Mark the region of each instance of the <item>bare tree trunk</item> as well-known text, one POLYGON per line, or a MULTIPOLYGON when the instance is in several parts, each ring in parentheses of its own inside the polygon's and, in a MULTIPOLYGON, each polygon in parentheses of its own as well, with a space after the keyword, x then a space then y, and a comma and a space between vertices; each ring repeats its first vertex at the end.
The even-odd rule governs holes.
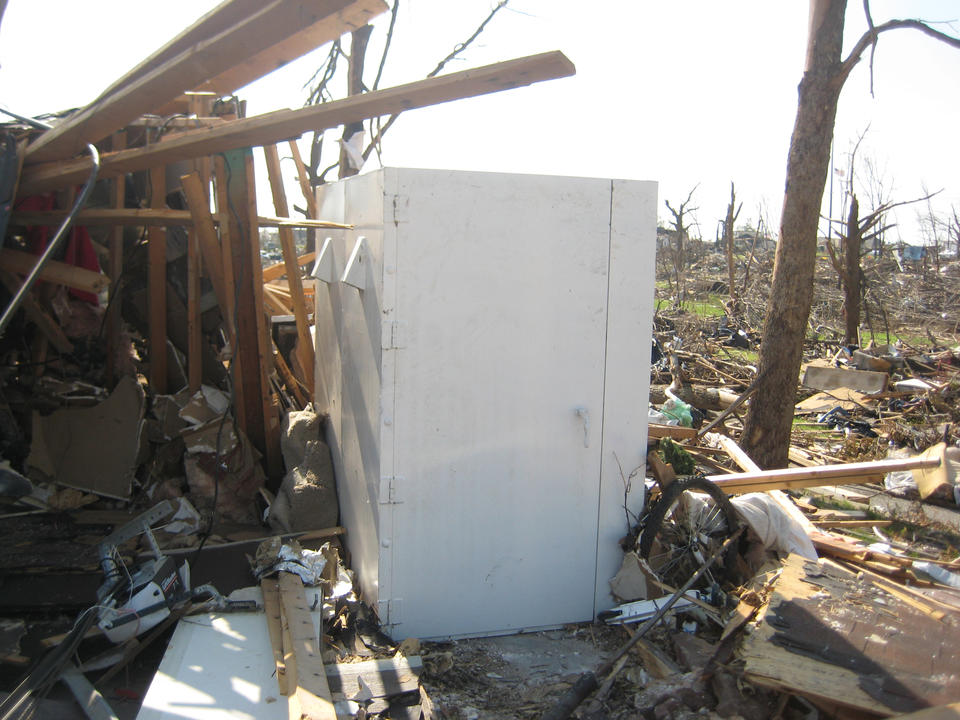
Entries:
POLYGON ((735 301, 737 297, 735 282, 734 245, 734 224, 740 210, 739 208, 735 210, 735 192, 734 183, 731 181, 731 196, 723 226, 723 241, 725 246, 728 272, 728 290, 730 298, 735 301))
POLYGON ((860 305, 861 287, 860 253, 862 241, 861 236, 862 232, 859 219, 859 206, 857 197, 854 193, 851 198, 846 231, 843 241, 844 247, 844 272, 842 276, 844 292, 844 301, 843 312, 845 320, 845 344, 859 344, 860 305))
POLYGON ((741 444, 762 468, 776 468, 786 466, 794 406, 794 394, 801 362, 804 336, 812 301, 819 217, 829 164, 830 149, 839 94, 845 78, 841 73, 841 57, 846 0, 811 0, 810 25, 805 72, 800 83, 798 109, 789 151, 785 194, 770 296, 759 357, 758 388, 747 415, 741 444))
MULTIPOLYGON (((349 96, 361 94, 365 88, 362 79, 367 45, 374 26, 364 25, 351 33, 351 47, 348 68, 348 87, 347 91, 349 96)), ((352 159, 347 152, 346 143, 357 133, 363 133, 363 122, 357 122, 344 125, 341 143, 338 178, 343 178, 358 175, 362 161, 352 159)), ((362 155, 362 148, 355 153, 358 159, 362 155)))

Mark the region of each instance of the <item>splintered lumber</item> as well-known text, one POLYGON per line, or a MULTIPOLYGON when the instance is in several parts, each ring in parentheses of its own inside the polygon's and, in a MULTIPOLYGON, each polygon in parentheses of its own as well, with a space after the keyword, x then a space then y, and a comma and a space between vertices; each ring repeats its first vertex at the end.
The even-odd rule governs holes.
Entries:
MULTIPOLYGON (((262 274, 264 283, 281 278, 287 271, 287 267, 286 262, 281 262, 264 268, 262 274)), ((298 266, 303 266, 313 262, 316 258, 316 252, 309 252, 297 257, 296 261, 298 266)))
POLYGON ((940 458, 919 456, 914 458, 892 459, 878 461, 771 470, 765 470, 726 475, 712 475, 706 477, 729 494, 765 491, 773 489, 785 489, 865 482, 890 472, 906 470, 913 471, 940 466, 940 458))
MULTIPOLYGON (((307 131, 319 131, 371 118, 524 86, 538 82, 573 75, 575 66, 558 50, 431 78, 387 89, 370 92, 323 104, 292 110, 283 110, 233 121, 220 127, 185 132, 155 145, 107 154, 101 158, 100 178, 147 169, 156 165, 191 159, 196 156, 217 154, 233 149, 270 144, 298 136, 307 131)), ((20 183, 21 196, 57 189, 81 182, 89 173, 89 160, 83 158, 64 162, 35 164, 24 168, 20 183)))
POLYGON ((181 177, 181 184, 185 193, 190 213, 194 220, 194 227, 207 275, 211 281, 231 344, 234 337, 233 318, 230 312, 223 272, 221 249, 209 208, 209 201, 204 191, 202 181, 198 173, 194 172, 181 177))
POLYGON ((279 576, 280 605, 287 624, 296 673, 288 673, 289 689, 290 717, 300 720, 336 720, 336 713, 320 652, 318 634, 311 615, 301 579, 296 574, 281 572, 279 576))
POLYGON ((316 196, 310 185, 308 173, 300 152, 299 146, 296 140, 289 140, 288 144, 298 173, 298 181, 307 206, 307 214, 309 218, 317 218, 317 201, 316 196))
MULTIPOLYGON (((314 350, 298 261, 293 233, 289 227, 280 227, 279 235, 291 296, 298 338, 297 350, 303 370, 308 391, 312 397, 314 386, 314 350)), ((263 147, 274 204, 274 210, 278 216, 284 217, 289 213, 280 166, 280 158, 276 145, 267 145, 263 147)))
MULTIPOLYGON (((80 211, 76 217, 74 224, 78 226, 110 226, 121 225, 136 226, 181 226, 190 227, 195 223, 190 211, 174 210, 168 208, 150 209, 120 208, 122 209, 88 209, 80 211)), ((265 216, 258 216, 256 224, 260 227, 278 227, 328 229, 351 229, 353 225, 310 219, 300 219, 265 216)), ((54 210, 52 211, 18 211, 11 214, 11 224, 30 226, 60 226, 68 211, 54 210)), ((216 226, 221 222, 216 216, 213 220, 216 226)))
MULTIPOLYGON (((319 45, 338 37, 349 28, 345 21, 361 26, 371 17, 386 9, 381 0, 357 0, 274 0, 258 7, 222 32, 186 47, 183 51, 104 95, 42 135, 26 148, 26 162, 42 162, 71 157, 84 149, 86 145, 102 139, 118 128, 193 89, 215 89, 203 87, 204 82, 224 73, 245 62, 256 63, 256 55, 277 45, 306 26, 316 26, 321 29, 310 39, 319 45), (339 14, 357 4, 366 6, 344 16, 339 14)), ((248 70, 235 73, 234 83, 251 74, 248 70)), ((225 94, 237 88, 231 87, 225 94)))
MULTIPOLYGON (((110 278, 104 274, 76 266, 49 259, 44 265, 39 274, 39 279, 53 283, 96 294, 105 288, 110 284, 110 278)), ((0 250, 0 269, 24 275, 28 274, 37 263, 38 256, 24 252, 5 248, 0 250)))
MULTIPOLYGON (((61 353, 68 354, 73 352, 73 345, 63 332, 59 325, 40 305, 31 292, 23 296, 22 308, 31 322, 35 324, 54 347, 61 353)), ((18 291, 22 284, 21 280, 7 271, 0 269, 0 281, 12 297, 18 291)))

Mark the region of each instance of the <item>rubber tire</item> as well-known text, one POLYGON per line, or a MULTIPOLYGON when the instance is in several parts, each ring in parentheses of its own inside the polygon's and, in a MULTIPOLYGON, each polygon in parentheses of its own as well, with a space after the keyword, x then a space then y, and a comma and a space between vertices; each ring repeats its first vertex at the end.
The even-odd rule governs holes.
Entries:
MULTIPOLYGON (((689 476, 683 478, 679 478, 670 483, 647 518, 638 543, 638 553, 643 560, 648 560, 653 544, 663 525, 667 514, 682 494, 689 491, 705 493, 711 497, 726 519, 730 534, 740 525, 740 519, 728 496, 712 482, 700 476, 689 476)), ((726 558, 720 558, 717 565, 726 568, 728 560, 734 557, 732 550, 736 543, 726 551, 726 558)))

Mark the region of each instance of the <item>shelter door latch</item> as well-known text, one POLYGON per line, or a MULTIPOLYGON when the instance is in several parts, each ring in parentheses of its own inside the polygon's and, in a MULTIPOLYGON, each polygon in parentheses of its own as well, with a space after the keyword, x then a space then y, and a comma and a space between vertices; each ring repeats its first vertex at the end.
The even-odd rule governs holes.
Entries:
POLYGON ((589 411, 586 407, 580 406, 574 409, 576 414, 581 420, 583 424, 584 436, 584 447, 589 449, 590 443, 589 434, 590 436, 590 420, 589 411))

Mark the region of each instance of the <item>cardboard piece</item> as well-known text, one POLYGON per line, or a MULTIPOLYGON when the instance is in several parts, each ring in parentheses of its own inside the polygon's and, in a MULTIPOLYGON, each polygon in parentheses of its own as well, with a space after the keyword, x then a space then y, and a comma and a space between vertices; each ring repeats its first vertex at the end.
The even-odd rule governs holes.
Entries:
POLYGON ((35 413, 33 417, 33 440, 27 462, 28 474, 39 473, 46 480, 112 498, 125 499, 130 496, 144 415, 145 399, 143 390, 134 378, 124 377, 107 399, 93 407, 61 409, 45 417, 35 413))
POLYGON ((941 442, 929 448, 921 454, 921 458, 936 458, 940 461, 938 466, 913 469, 912 473, 922 499, 928 498, 945 484, 954 487, 960 484, 960 448, 950 447, 941 442))
POLYGON ((849 388, 838 388, 829 392, 819 392, 796 404, 796 411, 804 413, 818 413, 827 412, 838 406, 846 410, 853 410, 867 403, 871 400, 870 396, 849 388))

